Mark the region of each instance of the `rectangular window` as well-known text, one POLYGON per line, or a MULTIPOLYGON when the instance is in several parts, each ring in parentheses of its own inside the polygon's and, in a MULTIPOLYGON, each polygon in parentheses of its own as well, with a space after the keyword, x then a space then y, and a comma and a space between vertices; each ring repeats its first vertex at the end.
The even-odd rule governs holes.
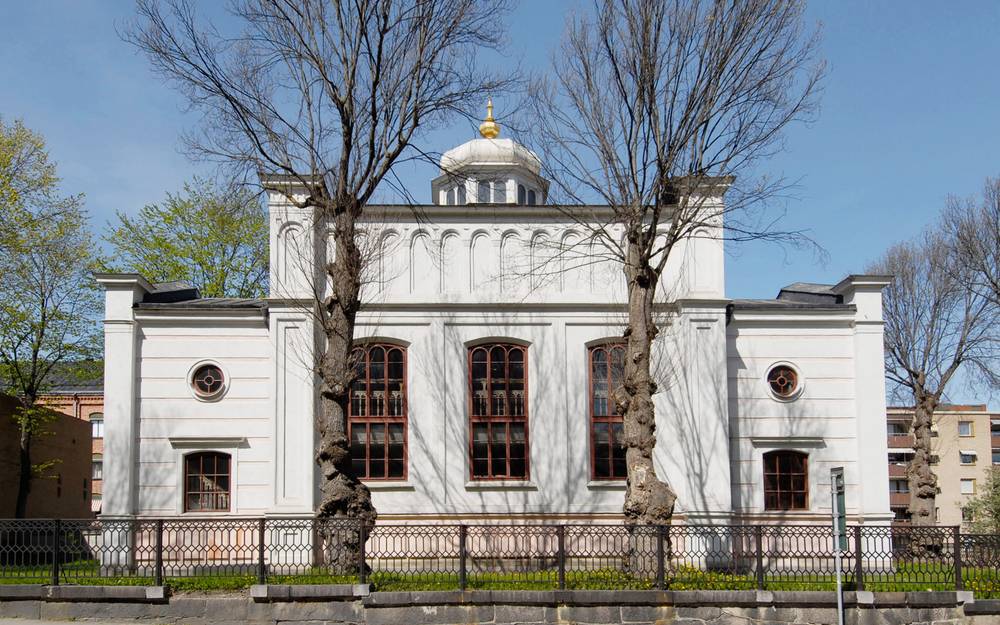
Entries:
POLYGON ((359 478, 367 480, 405 480, 407 473, 407 409, 406 362, 405 347, 389 344, 370 344, 353 349, 352 355, 355 369, 355 378, 352 384, 349 412, 349 434, 352 469, 359 478))
POLYGON ((103 458, 102 454, 93 454, 92 459, 92 473, 91 480, 103 480, 103 458))
POLYGON ((901 423, 895 422, 889 422, 887 425, 887 434, 891 436, 895 436, 904 435, 908 433, 908 428, 901 423))
POLYGON ((967 465, 974 465, 977 459, 977 455, 975 451, 971 451, 961 450, 959 456, 960 454, 960 464, 967 465))
POLYGON ((516 345, 493 344, 473 347, 469 351, 470 479, 504 479, 523 480, 529 477, 527 371, 526 348, 516 345))
POLYGON ((961 437, 973 437, 973 422, 969 421, 958 421, 958 435, 961 437))
POLYGON ((808 455, 800 452, 780 450, 763 454, 765 510, 808 510, 808 455))
POLYGON ((890 464, 901 465, 906 465, 909 461, 913 454, 912 452, 889 452, 888 455, 888 461, 890 464))
POLYGON ((996 465, 1000 465, 1000 448, 993 448, 992 451, 992 464, 996 465))
POLYGON ((230 454, 214 452, 191 453, 185 457, 185 493, 184 508, 186 512, 209 512, 228 511, 230 507, 230 454))
POLYGON ((595 346, 589 350, 590 370, 590 394, 589 401, 591 428, 591 480, 623 480, 627 478, 627 469, 625 459, 626 448, 623 441, 623 417, 617 409, 614 399, 615 390, 621 386, 624 375, 625 347, 620 344, 595 346))
POLYGON ((971 495, 975 494, 975 479, 961 479, 960 484, 960 493, 964 495, 971 495))
POLYGON ((92 430, 92 438, 98 439, 103 437, 103 413, 94 413, 89 416, 89 420, 92 430))
POLYGON ((908 480, 904 479, 890 479, 890 492, 899 494, 902 493, 909 493, 909 487, 908 480))
POLYGON ((966 506, 961 507, 962 521, 965 522, 970 523, 974 521, 974 515, 972 509, 966 506))

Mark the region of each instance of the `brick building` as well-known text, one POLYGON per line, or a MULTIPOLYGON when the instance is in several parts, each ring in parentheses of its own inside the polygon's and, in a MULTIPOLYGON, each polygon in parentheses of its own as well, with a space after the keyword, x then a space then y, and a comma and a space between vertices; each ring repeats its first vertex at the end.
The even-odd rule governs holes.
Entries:
MULTIPOLYGON (((46 428, 47 433, 35 437, 32 443, 32 464, 38 464, 53 460, 58 461, 32 482, 26 513, 27 518, 56 518, 75 519, 91 517, 91 482, 89 470, 91 451, 91 428, 87 423, 60 413, 46 428)), ((0 395, 0 518, 14 517, 18 488, 19 462, 19 427, 12 417, 19 401, 7 395, 0 395)))
POLYGON ((91 467, 89 473, 92 485, 90 508, 93 513, 101 513, 103 472, 104 424, 103 363, 96 361, 70 367, 57 368, 49 377, 46 393, 40 397, 40 402, 63 414, 88 422, 91 430, 91 467))
MULTIPOLYGON (((936 517, 938 525, 959 525, 969 520, 964 511, 965 504, 978 493, 991 467, 1000 464, 1000 413, 989 412, 986 405, 940 405, 935 414, 935 422, 932 428, 932 467, 938 478, 939 492, 936 501, 936 517)), ((887 424, 890 504, 897 522, 908 522, 910 494, 905 467, 913 455, 914 438, 911 430, 913 407, 888 407, 887 412, 887 424)))

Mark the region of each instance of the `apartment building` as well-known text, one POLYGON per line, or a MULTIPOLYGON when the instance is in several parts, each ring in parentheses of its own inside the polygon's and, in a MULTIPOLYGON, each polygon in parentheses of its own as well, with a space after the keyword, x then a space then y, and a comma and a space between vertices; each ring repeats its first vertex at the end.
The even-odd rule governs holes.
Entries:
MULTIPOLYGON (((992 465, 1000 465, 1000 413, 989 412, 986 405, 942 405, 937 409, 932 430, 932 456, 933 468, 938 478, 939 492, 937 499, 936 517, 938 525, 958 525, 971 520, 964 511, 965 504, 979 492, 992 465)), ((888 407, 887 412, 887 425, 890 503, 896 522, 908 522, 910 495, 905 468, 913 455, 914 438, 911 429, 913 407, 888 407)))

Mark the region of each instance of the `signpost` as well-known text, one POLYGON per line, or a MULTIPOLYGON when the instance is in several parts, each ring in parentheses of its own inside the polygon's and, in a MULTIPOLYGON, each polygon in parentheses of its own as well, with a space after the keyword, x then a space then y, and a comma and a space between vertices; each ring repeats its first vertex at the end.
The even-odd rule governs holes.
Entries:
POLYGON ((844 625, 842 582, 842 552, 847 549, 844 472, 843 467, 833 467, 830 472, 831 486, 833 532, 833 541, 835 558, 836 586, 838 614, 838 625, 844 625))

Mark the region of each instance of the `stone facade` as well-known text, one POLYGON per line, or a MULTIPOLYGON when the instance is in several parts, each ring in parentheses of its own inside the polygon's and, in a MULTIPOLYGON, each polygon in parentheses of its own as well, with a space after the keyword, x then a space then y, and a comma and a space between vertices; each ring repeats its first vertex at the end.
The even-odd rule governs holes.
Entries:
MULTIPOLYGON (((142 622, 169 622, 181 625, 244 623, 263 625, 281 623, 393 625, 513 624, 666 625, 762 625, 766 624, 837 625, 836 595, 829 592, 710 591, 504 591, 369 593, 345 587, 255 587, 250 597, 242 595, 179 595, 168 598, 154 588, 72 587, 14 587, 0 587, 0 617, 67 621, 136 619, 142 622)), ((969 593, 939 592, 889 593, 847 592, 844 598, 846 625, 985 625, 1000 622, 1000 601, 973 601, 969 593)))

